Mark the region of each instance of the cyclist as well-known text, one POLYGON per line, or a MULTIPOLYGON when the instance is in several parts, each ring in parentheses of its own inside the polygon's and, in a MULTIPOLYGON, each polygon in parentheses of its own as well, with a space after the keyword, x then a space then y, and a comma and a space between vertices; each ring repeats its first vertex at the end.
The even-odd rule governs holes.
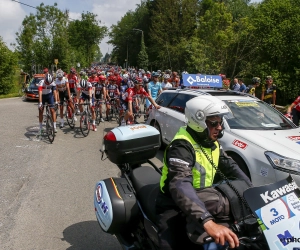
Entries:
POLYGON ((276 100, 276 86, 277 85, 273 84, 273 80, 272 76, 267 76, 265 80, 266 82, 267 83, 262 86, 262 91, 261 100, 262 100, 271 105, 275 106, 276 100))
POLYGON ((76 104, 77 102, 77 100, 76 95, 77 97, 76 91, 78 80, 77 76, 76 75, 76 71, 73 67, 72 69, 71 67, 70 72, 67 76, 68 81, 69 83, 70 93, 71 93, 75 96, 74 101, 76 104))
MULTIPOLYGON (((158 80, 159 74, 158 72, 154 72, 153 74, 152 72, 152 81, 148 83, 148 92, 153 99, 154 100, 156 99, 158 95, 162 92, 162 88, 161 84, 158 80)), ((149 108, 150 104, 150 102, 147 98, 146 103, 146 115, 144 116, 145 120, 146 121, 148 117, 149 108)))
POLYGON ((170 75, 168 74, 164 74, 163 77, 163 82, 161 83, 162 89, 163 90, 165 90, 169 88, 172 88, 172 84, 168 81, 170 79, 170 75))
POLYGON ((99 107, 100 115, 100 121, 103 122, 104 122, 102 115, 102 103, 104 103, 106 95, 106 92, 105 79, 104 75, 101 75, 97 78, 99 78, 99 82, 98 82, 94 85, 95 89, 95 99, 98 101, 100 101, 99 107))
POLYGON ((85 71, 83 70, 81 70, 79 74, 80 75, 80 79, 83 79, 88 80, 88 77, 85 71))
POLYGON ((245 91, 245 93, 249 93, 251 95, 255 96, 255 92, 256 86, 257 88, 260 84, 261 80, 259 77, 253 77, 252 80, 252 84, 254 85, 248 85, 245 91))
POLYGON ((63 71, 59 71, 56 73, 57 79, 56 77, 55 83, 57 88, 58 94, 58 99, 60 103, 60 120, 61 118, 60 124, 60 128, 64 128, 63 107, 64 100, 65 98, 68 103, 68 104, 72 110, 75 122, 77 120, 75 115, 74 114, 74 106, 71 98, 69 84, 66 78, 64 78, 63 73, 63 71))
POLYGON ((118 107, 120 106, 120 101, 119 96, 120 98, 120 93, 119 88, 117 84, 117 77, 113 75, 111 75, 108 79, 108 83, 106 91, 106 119, 104 120, 108 121, 109 120, 108 116, 110 112, 111 106, 111 104, 115 101, 118 107))
POLYGON ((122 126, 126 125, 126 121, 129 120, 130 124, 134 120, 133 113, 135 111, 132 104, 133 100, 133 98, 142 97, 146 97, 153 105, 156 109, 159 109, 160 107, 161 106, 157 105, 150 95, 145 90, 142 86, 143 85, 143 81, 142 79, 137 77, 133 82, 134 82, 134 87, 132 88, 128 88, 123 96, 123 99, 122 106, 124 110, 125 114, 123 119, 121 122, 121 126, 122 126))
POLYGON ((78 89, 78 93, 81 93, 79 103, 79 107, 81 114, 83 111, 82 105, 86 99, 90 101, 90 108, 92 112, 92 129, 93 131, 97 131, 97 129, 95 123, 95 116, 94 101, 92 89, 93 89, 92 84, 88 81, 84 79, 81 79, 79 83, 78 89))
POLYGON ((54 107, 54 98, 55 100, 55 104, 57 104, 57 100, 56 85, 53 81, 53 77, 48 73, 46 73, 44 79, 39 82, 38 86, 39 98, 39 102, 38 106, 39 110, 39 126, 40 130, 39 131, 39 135, 43 134, 42 133, 42 126, 43 116, 44 106, 46 102, 48 103, 52 116, 53 120, 54 132, 57 133, 56 124, 56 113, 54 107))

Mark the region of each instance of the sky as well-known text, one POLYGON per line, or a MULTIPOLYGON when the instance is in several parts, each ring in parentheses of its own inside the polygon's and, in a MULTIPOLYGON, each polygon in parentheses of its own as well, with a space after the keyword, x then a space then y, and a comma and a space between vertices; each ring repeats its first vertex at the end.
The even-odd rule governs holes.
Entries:
MULTIPOLYGON (((8 47, 11 48, 10 43, 16 43, 16 37, 15 33, 19 31, 23 20, 27 16, 31 13, 36 14, 37 9, 24 5, 25 4, 36 7, 39 6, 42 2, 46 5, 53 5, 55 2, 59 5, 56 7, 63 11, 68 9, 70 14, 70 18, 75 19, 80 19, 82 11, 86 13, 88 11, 98 15, 98 20, 100 20, 103 25, 109 27, 113 24, 117 24, 126 13, 127 11, 136 9, 136 5, 140 4, 141 0, 18 0, 14 1, 10 0, 0 0, 0 35, 8 47), (17 3, 19 2, 24 3, 24 4, 17 3)), ((111 52, 112 46, 107 44, 108 36, 102 40, 100 45, 101 51, 103 55, 111 52)))
MULTIPOLYGON (((79 19, 82 12, 86 12, 88 11, 98 15, 98 20, 100 20, 103 25, 109 27, 113 24, 117 24, 125 14, 127 11, 136 9, 136 5, 142 1, 140 0, 14 0, 16 1, 8 0, 0 0, 0 35, 8 47, 11 48, 10 43, 16 43, 16 37, 15 33, 19 31, 24 18, 31 13, 35 14, 37 10, 34 8, 24 5, 25 4, 36 7, 40 5, 42 2, 46 5, 52 5, 56 2, 58 4, 58 8, 63 11, 68 9, 70 14, 70 18, 75 19, 79 19), (19 2, 24 4, 17 3, 19 2)), ((103 55, 112 51, 112 45, 107 44, 108 36, 102 40, 100 45, 101 51, 103 55)), ((253 0, 250 2, 259 2, 262 0, 253 0)))

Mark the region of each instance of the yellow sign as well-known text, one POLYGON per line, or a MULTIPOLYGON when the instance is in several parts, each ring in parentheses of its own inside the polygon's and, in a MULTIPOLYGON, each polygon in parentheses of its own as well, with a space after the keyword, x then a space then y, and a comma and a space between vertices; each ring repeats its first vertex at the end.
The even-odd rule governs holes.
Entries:
POLYGON ((54 59, 54 63, 57 64, 58 64, 58 59, 54 59))
POLYGON ((235 104, 240 107, 249 107, 250 106, 255 107, 259 107, 259 105, 257 103, 253 102, 236 102, 235 104))

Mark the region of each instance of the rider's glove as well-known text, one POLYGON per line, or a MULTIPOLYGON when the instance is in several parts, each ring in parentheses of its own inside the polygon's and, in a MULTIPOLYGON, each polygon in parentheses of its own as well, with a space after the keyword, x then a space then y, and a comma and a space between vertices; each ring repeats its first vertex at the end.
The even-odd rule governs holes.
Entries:
POLYGON ((41 102, 38 104, 38 108, 41 108, 43 105, 41 102))

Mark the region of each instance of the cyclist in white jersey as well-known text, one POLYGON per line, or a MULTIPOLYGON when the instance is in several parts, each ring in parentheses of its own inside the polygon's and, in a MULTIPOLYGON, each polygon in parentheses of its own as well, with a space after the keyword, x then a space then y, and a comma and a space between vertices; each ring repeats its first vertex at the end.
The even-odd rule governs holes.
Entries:
POLYGON ((38 86, 39 98, 39 102, 38 106, 39 110, 39 129, 40 127, 39 133, 41 136, 42 132, 42 126, 43 116, 44 106, 46 102, 48 103, 52 116, 54 128, 55 133, 57 133, 56 124, 56 113, 54 107, 54 98, 57 105, 57 100, 56 85, 53 81, 53 80, 52 76, 48 73, 46 73, 44 79, 39 82, 38 86))
MULTIPOLYGON (((74 106, 71 98, 69 84, 67 78, 64 78, 63 76, 63 72, 58 72, 57 74, 57 78, 55 81, 56 86, 58 93, 58 97, 60 104, 60 128, 63 128, 64 126, 63 109, 64 99, 66 99, 68 103, 68 104, 72 110, 72 114, 74 115, 74 106)), ((76 116, 74 116, 74 120, 77 121, 76 116)))

